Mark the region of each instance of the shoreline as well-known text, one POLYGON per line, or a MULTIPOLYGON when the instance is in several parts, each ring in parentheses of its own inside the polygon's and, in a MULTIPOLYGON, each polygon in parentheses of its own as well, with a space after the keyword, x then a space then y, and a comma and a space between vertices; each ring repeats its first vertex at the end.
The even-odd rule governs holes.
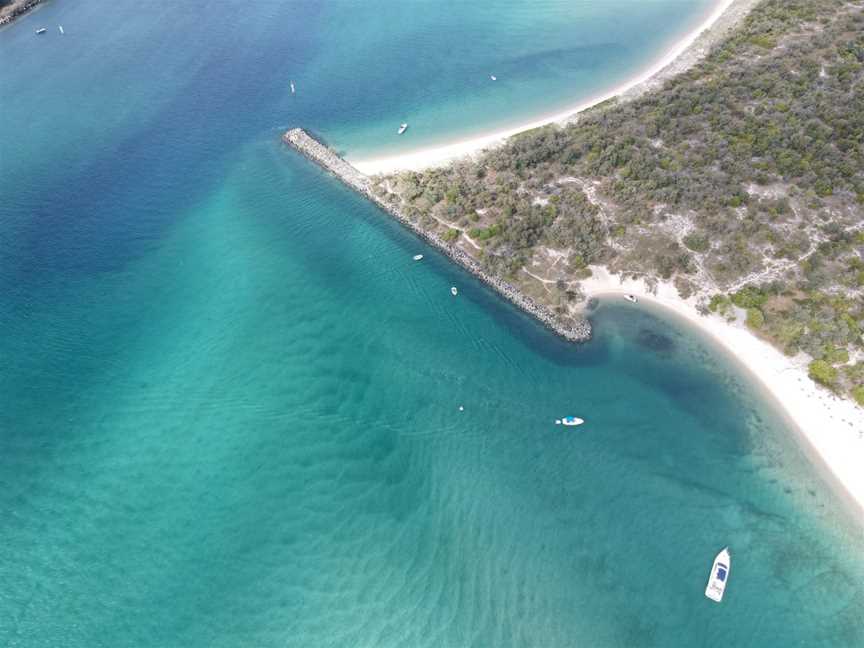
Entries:
POLYGON ((366 175, 373 175, 407 170, 414 171, 445 165, 455 160, 501 145, 508 138, 528 130, 552 124, 564 125, 578 118, 578 114, 610 99, 617 98, 628 101, 636 98, 660 84, 688 69, 703 59, 709 49, 739 23, 760 0, 719 0, 706 19, 676 42, 656 61, 630 79, 611 89, 559 112, 541 117, 519 125, 445 144, 388 156, 356 159, 348 158, 349 163, 366 175))
POLYGON ((609 273, 604 267, 590 266, 594 276, 579 282, 587 299, 632 294, 645 301, 679 317, 700 331, 731 357, 774 400, 796 434, 796 441, 817 469, 821 467, 826 479, 842 499, 846 500, 858 521, 864 520, 864 419, 861 409, 852 402, 838 397, 815 383, 808 376, 806 366, 800 358, 790 358, 752 333, 741 323, 730 323, 716 315, 701 316, 696 309, 697 297, 681 298, 671 283, 659 282, 655 293, 650 290, 642 279, 625 279, 609 273))
MULTIPOLYGON (((698 296, 683 299, 671 283, 658 281, 656 288, 649 288, 642 279, 628 280, 610 274, 604 267, 592 266, 593 276, 579 283, 587 298, 632 293, 645 301, 682 319, 716 345, 762 389, 764 397, 773 400, 795 435, 794 441, 833 491, 844 501, 858 523, 864 520, 864 421, 861 408, 851 401, 840 398, 813 382, 808 375, 807 357, 789 358, 753 333, 741 322, 731 323, 716 315, 701 316, 696 309, 698 296)), ((553 313, 506 282, 486 274, 473 258, 412 221, 395 205, 387 202, 372 192, 368 176, 400 170, 417 170, 446 164, 503 143, 506 138, 526 130, 553 123, 568 123, 578 118, 578 113, 614 97, 627 101, 641 96, 701 61, 712 47, 738 25, 761 0, 721 0, 701 25, 675 44, 656 64, 613 90, 556 115, 506 130, 435 147, 393 156, 355 161, 343 159, 298 129, 286 133, 283 140, 367 198, 514 304, 566 339, 582 342, 590 337, 590 324, 564 327, 553 313), (291 139, 296 131, 319 147, 321 151, 304 150, 304 144, 291 139)))
POLYGON ((387 202, 373 192, 369 178, 336 153, 300 128, 293 128, 283 134, 282 139, 284 143, 337 178, 346 186, 370 201, 426 242, 520 309, 566 340, 573 342, 584 342, 591 338, 591 329, 587 319, 580 317, 559 318, 547 307, 539 303, 508 282, 487 273, 475 259, 433 232, 426 231, 423 227, 408 217, 398 206, 387 202))

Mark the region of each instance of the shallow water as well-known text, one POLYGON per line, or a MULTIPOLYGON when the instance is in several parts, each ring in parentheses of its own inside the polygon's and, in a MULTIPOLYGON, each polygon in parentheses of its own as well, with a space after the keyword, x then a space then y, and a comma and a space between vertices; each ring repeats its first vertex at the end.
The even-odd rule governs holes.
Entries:
MULTIPOLYGON (((416 4, 418 17, 342 4, 339 23, 332 5, 265 3, 250 15, 222 2, 188 10, 157 3, 142 14, 139 5, 56 2, 0 34, 0 57, 9 64, 2 85, 0 216, 0 522, 0 644, 12 646, 573 646, 856 645, 864 642, 862 532, 792 442, 782 419, 728 360, 676 323, 614 301, 604 302, 594 316, 597 338, 580 348, 559 341, 369 205, 278 143, 279 127, 306 120, 340 147, 360 149, 410 105, 422 113, 425 81, 403 77, 386 93, 348 92, 334 69, 337 59, 365 61, 364 28, 393 50, 368 49, 376 64, 358 65, 373 78, 398 54, 423 30, 429 42, 493 19, 458 5, 416 4), (734 563, 727 599, 718 607, 702 596, 712 557, 728 543, 734 563), (302 108, 276 83, 292 65, 310 70, 302 108), (67 35, 36 40, 32 27, 62 23, 67 35), (554 419, 570 413, 588 419, 580 429, 555 427, 554 419)), ((497 11, 495 24, 529 24, 564 39, 563 3, 548 3, 529 13, 514 4, 497 11)), ((700 4, 654 2, 649 9, 661 15, 674 5, 702 11, 700 4)), ((459 86, 458 101, 472 102, 470 88, 459 86)))

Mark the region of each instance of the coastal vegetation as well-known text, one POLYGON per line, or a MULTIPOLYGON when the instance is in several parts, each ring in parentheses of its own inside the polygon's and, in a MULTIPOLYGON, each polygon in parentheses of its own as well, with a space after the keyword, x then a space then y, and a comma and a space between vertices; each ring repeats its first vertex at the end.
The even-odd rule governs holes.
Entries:
POLYGON ((653 91, 631 101, 610 101, 583 114, 575 124, 534 128, 473 161, 463 161, 444 168, 379 177, 373 190, 383 201, 399 206, 413 220, 476 258, 488 272, 505 279, 562 315, 578 311, 583 301, 579 282, 598 264, 628 276, 672 282, 683 297, 697 296, 701 310, 743 322, 755 333, 790 355, 807 355, 813 380, 864 404, 864 33, 864 3, 848 0, 765 0, 699 64, 653 91))

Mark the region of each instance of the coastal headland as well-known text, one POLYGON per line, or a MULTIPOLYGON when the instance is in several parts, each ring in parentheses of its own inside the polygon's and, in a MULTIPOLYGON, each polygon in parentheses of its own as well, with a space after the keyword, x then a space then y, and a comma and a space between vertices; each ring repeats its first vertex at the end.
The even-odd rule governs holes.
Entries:
MULTIPOLYGON (((586 122, 597 124, 608 111, 619 110, 612 122, 641 104, 646 115, 652 106, 643 106, 686 72, 700 69, 696 66, 754 21, 743 20, 749 15, 776 28, 782 11, 798 11, 802 16, 814 8, 802 2, 788 9, 784 3, 755 0, 721 0, 707 19, 648 70, 624 84, 569 111, 509 130, 431 149, 352 163, 354 168, 373 176, 367 194, 390 211, 428 216, 429 232, 411 227, 427 240, 435 231, 459 233, 450 247, 469 257, 482 254, 486 266, 499 248, 499 271, 518 285, 514 288, 549 309, 562 307, 575 318, 581 310, 576 298, 629 294, 666 308, 700 329, 734 357, 780 405, 803 448, 830 473, 829 477, 852 502, 858 516, 864 511, 864 420, 861 407, 814 381, 812 366, 820 355, 798 348, 781 349, 771 344, 757 313, 742 307, 718 313, 708 307, 716 293, 734 292, 779 279, 787 267, 781 263, 750 267, 734 257, 734 246, 687 236, 701 229, 689 218, 701 208, 695 203, 690 210, 668 207, 669 199, 657 198, 641 213, 642 222, 632 222, 637 209, 619 194, 619 212, 612 197, 602 192, 604 173, 551 162, 531 178, 532 162, 517 168, 501 161, 509 154, 520 159, 520 150, 535 135, 537 147, 530 152, 544 160, 544 133, 527 134, 518 141, 507 138, 551 123, 567 127, 547 129, 549 150, 566 146, 566 133, 586 122), (673 240, 671 249, 697 261, 685 280, 676 284, 670 272, 657 275, 638 270, 641 260, 660 250, 658 239, 666 231, 673 240), (563 244, 539 224, 546 242, 525 244, 537 232, 529 229, 545 215, 553 222, 568 206, 573 229, 558 232, 569 237, 563 244), (466 177, 485 180, 466 184, 480 190, 454 193, 460 217, 442 218, 444 199, 464 169, 466 177), (595 240, 602 240, 613 254, 591 261, 595 240), (524 261, 513 267, 514 248, 526 250, 524 261), (724 266, 708 253, 723 249, 727 255, 724 266), (615 100, 602 110, 576 114, 607 100, 615 100), (507 181, 518 187, 508 194, 507 181), (499 175, 506 179, 495 187, 499 175), (574 270, 565 270, 574 259, 574 270), (739 265, 747 271, 733 272, 739 265)), ((839 181, 837 187, 819 188, 825 203, 832 206, 844 237, 864 241, 859 209, 853 199, 845 204, 839 181)), ((809 229, 801 250, 791 258, 814 261, 824 234, 814 229, 820 222, 803 202, 798 211, 787 209, 790 220, 806 215, 794 224, 797 231, 809 229)), ((786 197, 785 179, 779 174, 771 185, 776 195, 752 182, 741 184, 756 213, 768 199, 786 197)), ((827 28, 811 17, 808 23, 799 17, 788 23, 803 30, 786 37, 790 46, 777 45, 776 52, 787 52, 792 43, 808 43, 827 28)), ((755 34, 739 41, 738 49, 761 48, 749 61, 767 61, 776 44, 755 34)), ((731 198, 713 211, 728 214, 723 226, 748 220, 742 214, 746 209, 731 198)), ((837 373, 861 368, 860 344, 854 342, 850 356, 839 356, 837 373)), ((644 149, 671 149, 672 134, 659 134, 644 149)), ((793 305, 806 292, 791 290, 774 301, 793 305)), ((831 65, 829 59, 817 78, 833 80, 831 65)), ((695 95, 708 81, 699 78, 688 87, 695 95)), ((619 149, 622 158, 633 155, 632 140, 619 149)), ((631 168, 615 169, 607 174, 618 181, 631 168)), ((850 5, 849 11, 835 13, 853 20, 857 5, 850 5)), ((724 61, 714 61, 712 81, 718 77, 724 61)), ((728 75, 739 85, 741 65, 728 75)), ((752 258, 773 258, 762 249, 752 258)), ((849 304, 861 292, 850 291, 849 304)), ((672 259, 673 253, 661 252, 658 256, 672 259)), ((843 321, 835 312, 828 320, 843 321)), ((714 97, 704 105, 719 105, 714 97)), ((649 168, 663 169, 661 162, 649 168)))
POLYGON ((575 342, 590 340, 591 328, 586 318, 558 315, 526 295, 509 283, 486 272, 475 259, 434 232, 427 231, 414 221, 398 206, 387 202, 372 191, 372 185, 366 176, 326 146, 311 136, 301 128, 294 128, 285 132, 282 139, 288 145, 332 174, 344 184, 370 200, 411 230, 421 238, 496 291, 512 303, 535 318, 564 339, 575 342))

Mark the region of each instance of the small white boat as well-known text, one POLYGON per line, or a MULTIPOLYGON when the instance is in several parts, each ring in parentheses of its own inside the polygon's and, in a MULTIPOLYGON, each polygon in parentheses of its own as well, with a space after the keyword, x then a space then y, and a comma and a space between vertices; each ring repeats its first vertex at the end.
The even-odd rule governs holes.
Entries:
POLYGON ((293 82, 294 81, 290 82, 290 89, 292 94, 296 93, 295 92, 295 86, 293 82))
POLYGON ((424 257, 425 256, 421 254, 417 254, 413 256, 413 260, 416 261, 422 260, 424 257))
POLYGON ((493 81, 497 81, 497 77, 494 75, 490 75, 490 79, 493 81))
POLYGON ((407 129, 408 128, 408 124, 406 123, 402 123, 399 128, 397 132, 398 136, 404 133, 407 129))
POLYGON ((731 569, 731 555, 727 546, 715 557, 705 592, 705 596, 716 602, 721 602, 724 595, 729 573, 731 569))
POLYGON ((454 286, 455 287, 451 287, 450 291, 453 296, 454 296, 458 295, 458 291, 456 287, 454 286))
POLYGON ((631 294, 624 295, 624 299, 632 303, 638 303, 637 297, 631 294))
POLYGON ((38 35, 43 34, 47 31, 46 28, 42 27, 44 28, 38 28, 35 33, 38 35))
POLYGON ((58 29, 60 34, 62 35, 65 33, 63 28, 62 25, 58 25, 58 29))
POLYGON ((583 424, 584 420, 580 418, 573 416, 567 416, 560 420, 562 425, 569 426, 577 426, 583 424))

